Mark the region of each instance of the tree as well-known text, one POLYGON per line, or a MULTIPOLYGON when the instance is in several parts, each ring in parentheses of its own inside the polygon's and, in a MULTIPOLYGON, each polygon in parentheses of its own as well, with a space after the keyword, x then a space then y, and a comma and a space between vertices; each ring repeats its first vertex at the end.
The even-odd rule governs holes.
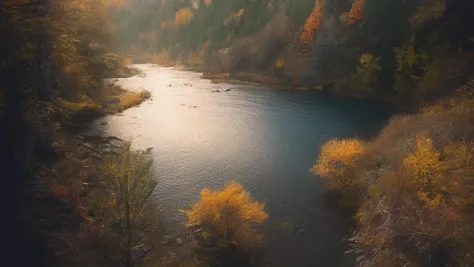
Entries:
POLYGON ((310 45, 312 42, 314 38, 314 32, 320 25, 322 17, 322 9, 320 4, 320 0, 316 0, 315 5, 312 12, 308 17, 306 21, 304 26, 304 30, 300 38, 302 44, 310 45))
POLYGON ((364 154, 364 147, 362 142, 358 139, 344 139, 340 140, 336 139, 332 139, 322 147, 317 163, 312 167, 311 172, 316 175, 320 176, 326 180, 326 185, 327 189, 338 197, 338 201, 341 206, 353 208, 357 206, 360 198, 361 180, 354 174, 359 160, 364 154))
POLYGON ((415 14, 411 19, 411 22, 415 24, 415 26, 419 26, 425 23, 430 21, 439 19, 443 17, 446 11, 447 5, 447 0, 425 0, 420 2, 422 3, 419 5, 415 14))
POLYGON ((105 158, 103 173, 104 185, 108 193, 107 195, 111 196, 110 202, 115 220, 119 223, 121 231, 125 236, 125 266, 129 267, 133 266, 133 258, 132 251, 135 244, 135 234, 146 222, 147 215, 150 211, 150 198, 157 184, 150 169, 152 161, 147 158, 144 152, 136 151, 130 151, 130 143, 125 148, 124 152, 119 155, 109 156, 105 158))
POLYGON ((192 209, 186 212, 189 225, 199 225, 210 243, 216 247, 224 247, 233 246, 245 247, 250 246, 260 238, 256 231, 256 226, 263 223, 268 216, 264 209, 264 205, 254 200, 251 196, 241 185, 236 182, 229 182, 223 190, 218 190, 212 191, 208 189, 204 189, 201 193, 201 200, 197 203, 193 205, 192 209))
POLYGON ((323 146, 317 163, 313 166, 312 171, 314 174, 319 175, 327 179, 328 183, 327 186, 331 189, 341 190, 344 191, 346 187, 351 187, 355 182, 350 176, 350 170, 356 166, 357 160, 364 154, 364 148, 359 139, 341 139, 343 140, 333 139, 323 146))
POLYGON ((192 14, 191 8, 187 7, 185 8, 183 8, 177 11, 175 15, 175 24, 179 26, 183 25, 187 25, 191 21, 193 17, 193 12, 192 14))
POLYGON ((355 0, 352 5, 351 9, 349 13, 349 24, 354 24, 359 21, 363 20, 364 16, 364 10, 365 0, 355 0))
POLYGON ((368 90, 377 85, 380 71, 381 71, 381 67, 379 63, 380 58, 375 58, 371 53, 365 53, 361 55, 359 62, 359 66, 357 68, 357 85, 359 90, 368 90))

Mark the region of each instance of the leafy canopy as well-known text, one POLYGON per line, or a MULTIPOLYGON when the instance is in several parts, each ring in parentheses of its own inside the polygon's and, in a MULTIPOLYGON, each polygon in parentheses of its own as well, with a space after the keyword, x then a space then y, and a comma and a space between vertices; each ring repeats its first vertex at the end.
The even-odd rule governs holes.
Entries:
POLYGON ((219 246, 226 246, 231 244, 239 246, 247 246, 259 240, 254 228, 265 221, 268 216, 264 209, 264 204, 258 202, 253 199, 248 191, 245 190, 243 186, 233 180, 222 190, 218 190, 212 191, 208 189, 204 189, 201 193, 201 200, 193 205, 192 209, 186 212, 189 225, 197 224, 201 226, 206 237, 213 244, 219 246))

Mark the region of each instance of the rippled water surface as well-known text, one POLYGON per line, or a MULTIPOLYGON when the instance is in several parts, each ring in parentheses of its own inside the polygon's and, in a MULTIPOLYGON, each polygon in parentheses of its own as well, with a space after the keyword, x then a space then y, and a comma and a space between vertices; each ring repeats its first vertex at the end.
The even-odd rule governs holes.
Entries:
POLYGON ((131 140, 135 148, 144 149, 153 146, 154 169, 160 182, 155 197, 163 209, 165 224, 169 231, 177 231, 182 227, 184 216, 179 210, 186 209, 199 198, 200 191, 204 188, 222 188, 227 181, 234 179, 243 184, 257 200, 265 202, 270 217, 266 225, 269 244, 267 255, 269 266, 325 266, 330 267, 351 265, 344 255, 345 245, 343 239, 347 237, 350 221, 329 206, 325 197, 323 180, 312 175, 308 170, 317 160, 319 149, 325 142, 334 137, 372 136, 381 128, 388 117, 381 106, 371 102, 338 97, 318 92, 289 90, 281 90, 226 84, 214 84, 200 78, 200 74, 149 65, 136 65, 144 71, 143 75, 121 80, 117 83, 131 90, 147 89, 152 93, 153 100, 124 112, 122 116, 110 116, 96 121, 93 130, 131 140), (210 92, 219 89, 220 93, 210 92))

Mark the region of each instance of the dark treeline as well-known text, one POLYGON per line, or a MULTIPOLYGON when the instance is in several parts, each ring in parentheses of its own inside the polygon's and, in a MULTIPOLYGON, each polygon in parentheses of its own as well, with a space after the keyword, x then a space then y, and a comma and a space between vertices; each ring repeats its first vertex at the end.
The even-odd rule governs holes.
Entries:
POLYGON ((17 266, 51 266, 47 260, 54 257, 54 253, 47 247, 42 232, 49 227, 42 223, 45 216, 36 216, 48 205, 37 198, 39 192, 31 188, 46 181, 41 174, 50 164, 61 157, 54 148, 59 135, 65 132, 81 117, 99 113, 103 94, 102 79, 106 77, 120 77, 125 70, 121 57, 107 52, 112 37, 107 27, 105 6, 99 1, 91 0, 72 1, 68 0, 5 0, 0 3, 0 114, 1 139, 0 159, 4 172, 2 176, 8 190, 4 193, 7 215, 7 247, 12 251, 5 260, 17 266), (45 205, 33 205, 40 202, 45 205))

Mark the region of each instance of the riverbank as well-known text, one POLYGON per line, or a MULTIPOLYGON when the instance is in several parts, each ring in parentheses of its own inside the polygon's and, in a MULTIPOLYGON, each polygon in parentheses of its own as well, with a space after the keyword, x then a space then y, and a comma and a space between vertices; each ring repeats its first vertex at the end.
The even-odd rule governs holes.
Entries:
MULTIPOLYGON (((95 257, 107 252, 97 241, 93 241, 102 231, 105 224, 98 219, 101 202, 97 189, 101 183, 101 176, 103 165, 103 159, 106 155, 119 153, 126 142, 113 136, 91 136, 76 134, 87 127, 91 121, 100 117, 118 113, 142 103, 152 96, 148 91, 130 91, 113 84, 104 84, 98 96, 94 99, 84 96, 68 101, 56 98, 57 104, 56 114, 57 128, 40 147, 35 147, 35 155, 30 162, 31 176, 21 191, 22 204, 17 213, 17 218, 15 223, 18 234, 18 244, 23 244, 25 253, 32 251, 41 251, 38 266, 50 266, 54 264, 73 266, 79 266, 95 257)), ((134 74, 138 71, 132 71, 127 73, 134 74)), ((131 76, 125 74, 124 79, 131 76)))
MULTIPOLYGON (((329 87, 333 84, 309 85, 305 85, 301 83, 301 78, 284 72, 283 68, 265 71, 261 71, 257 72, 253 71, 240 71, 232 72, 226 71, 220 68, 213 68, 203 67, 203 62, 198 60, 199 61, 185 63, 180 60, 176 61, 171 60, 168 56, 158 55, 141 55, 134 58, 129 58, 129 61, 132 61, 137 64, 145 64, 149 62, 164 67, 173 67, 179 70, 186 71, 200 72, 203 73, 202 79, 207 79, 216 84, 221 83, 255 86, 262 86, 276 89, 289 90, 295 89, 300 90, 310 90, 329 91, 329 87)), ((350 95, 342 93, 336 93, 342 95, 350 95)))
MULTIPOLYGON (((285 81, 273 75, 265 74, 261 73, 243 72, 237 72, 233 73, 227 72, 203 72, 202 78, 210 80, 213 83, 224 83, 241 85, 256 86, 261 86, 270 88, 286 90, 285 89, 311 90, 311 88, 299 85, 295 82, 292 83, 287 80, 285 81)), ((195 71, 199 71, 199 69, 189 69, 195 71)))
MULTIPOLYGON (((368 91, 354 90, 354 88, 348 88, 348 83, 347 79, 339 81, 329 81, 323 84, 304 84, 299 75, 286 73, 281 69, 275 69, 272 71, 259 71, 261 72, 249 71, 230 72, 217 68, 210 69, 205 68, 198 64, 187 65, 180 62, 153 60, 149 61, 163 67, 173 67, 179 70, 197 72, 202 73, 202 78, 209 80, 215 84, 227 83, 228 84, 249 86, 264 87, 281 90, 291 90, 320 91, 334 95, 359 99, 371 99, 382 102, 388 105, 394 105, 394 101, 378 94, 374 91, 368 91)), ((138 62, 147 62, 142 59, 138 62)))
POLYGON ((80 129, 89 122, 95 119, 103 116, 116 114, 133 107, 139 105, 145 101, 151 99, 151 93, 145 90, 133 91, 127 90, 113 83, 109 83, 104 86, 101 92, 101 97, 96 100, 86 97, 81 98, 77 101, 68 101, 61 99, 58 100, 59 104, 59 115, 61 119, 60 121, 62 128, 71 129, 80 129))
POLYGON ((151 94, 148 90, 133 91, 127 90, 117 85, 113 84, 109 84, 105 86, 104 93, 104 100, 102 104, 104 112, 109 115, 111 115, 122 112, 127 109, 138 105, 147 100, 151 98, 151 94))

